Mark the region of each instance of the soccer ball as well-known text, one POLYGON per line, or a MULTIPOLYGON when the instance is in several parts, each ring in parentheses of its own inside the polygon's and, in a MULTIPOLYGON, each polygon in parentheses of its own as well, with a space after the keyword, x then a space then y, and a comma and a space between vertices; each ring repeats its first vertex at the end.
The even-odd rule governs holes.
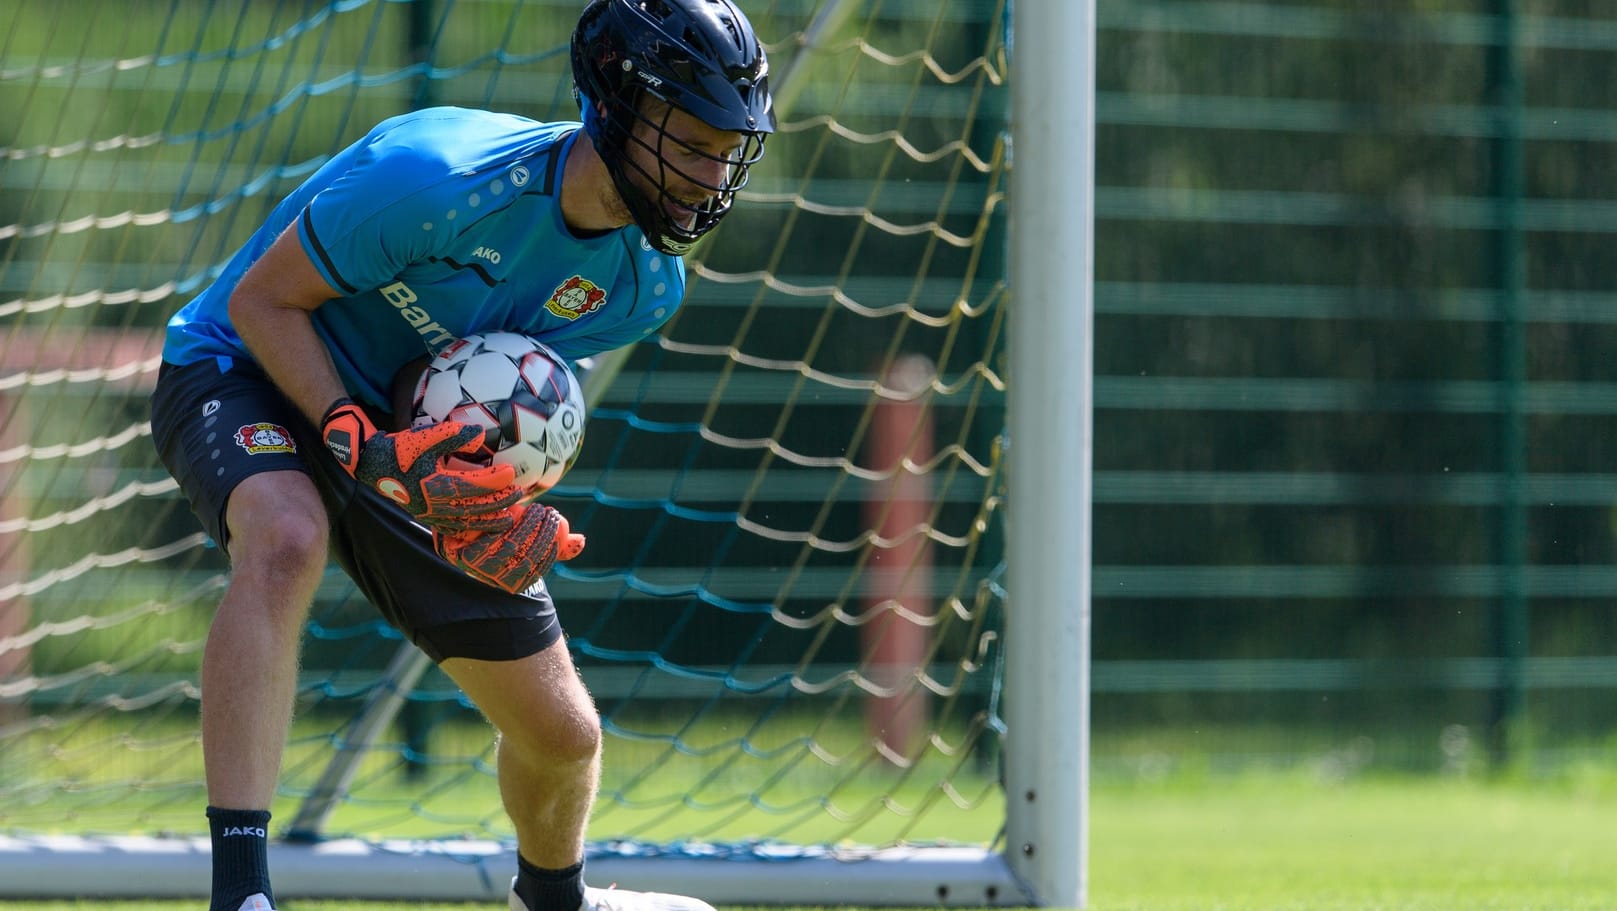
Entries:
POLYGON ((553 487, 576 460, 582 442, 586 415, 582 389, 566 362, 543 344, 521 333, 499 331, 476 334, 455 340, 430 361, 415 386, 411 427, 429 426, 447 419, 485 428, 484 450, 473 461, 510 465, 516 471, 516 484, 533 496, 553 487))

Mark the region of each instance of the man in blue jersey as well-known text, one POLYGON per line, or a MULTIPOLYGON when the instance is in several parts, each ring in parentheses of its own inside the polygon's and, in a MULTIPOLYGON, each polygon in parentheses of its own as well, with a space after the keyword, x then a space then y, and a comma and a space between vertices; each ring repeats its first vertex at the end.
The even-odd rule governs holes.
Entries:
POLYGON ((764 53, 746 17, 728 0, 591 0, 572 35, 572 66, 583 123, 544 123, 488 112, 438 107, 390 119, 341 152, 284 200, 213 284, 172 318, 153 404, 154 442, 206 529, 230 557, 233 572, 207 639, 202 671, 202 728, 213 854, 212 911, 272 908, 266 849, 270 805, 293 704, 300 632, 329 556, 333 556, 385 617, 437 662, 498 729, 498 788, 517 835, 518 868, 508 900, 513 911, 709 908, 684 896, 586 888, 582 875, 585 824, 599 777, 600 719, 572 664, 541 576, 583 545, 553 508, 521 500, 508 468, 473 467, 451 456, 475 448, 482 431, 449 423, 413 430, 391 415, 391 392, 426 357, 460 336, 489 329, 527 332, 572 361, 643 339, 673 315, 686 287, 682 255, 726 214, 774 126, 764 53))

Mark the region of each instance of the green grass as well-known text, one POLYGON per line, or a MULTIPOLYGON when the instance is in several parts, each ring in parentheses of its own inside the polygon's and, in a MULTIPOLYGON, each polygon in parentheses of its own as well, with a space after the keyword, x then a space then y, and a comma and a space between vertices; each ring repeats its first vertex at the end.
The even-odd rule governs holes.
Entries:
POLYGON ((1277 776, 1256 776, 1228 781, 1098 790, 1094 797, 1090 905, 1100 911, 1255 911, 1273 909, 1293 911, 1416 911, 1506 909, 1538 911, 1611 908, 1617 892, 1617 867, 1611 863, 1610 821, 1617 797, 1606 785, 1582 786, 1570 781, 1529 784, 1404 778, 1324 784, 1277 776))
MULTIPOLYGON (((679 748, 657 739, 606 738, 601 795, 591 821, 591 835, 598 839, 738 841, 752 839, 880 844, 901 840, 989 843, 1004 816, 1003 798, 988 769, 970 759, 927 750, 905 774, 877 762, 858 718, 840 725, 783 713, 772 726, 733 727, 720 717, 677 730, 679 748), (729 744, 745 731, 750 752, 729 744)), ((61 722, 0 742, 0 832, 136 834, 205 832, 199 809, 203 804, 201 754, 194 715, 182 712, 132 723, 127 718, 61 715, 61 722)), ((501 809, 492 773, 491 732, 485 722, 463 719, 438 724, 429 747, 435 764, 419 779, 405 778, 397 745, 368 755, 325 832, 367 838, 512 838, 513 832, 501 809)), ((311 714, 298 719, 283 763, 280 794, 272 808, 277 822, 289 821, 331 758, 331 741, 341 720, 311 714)), ((634 725, 644 735, 662 733, 647 724, 634 725)))
MULTIPOLYGON (((1539 781, 1489 781, 1432 777, 1366 777, 1328 783, 1301 773, 1255 773, 1232 777, 1190 776, 1154 783, 1101 783, 1095 788, 1091 815, 1090 908, 1099 911, 1551 911, 1589 911, 1617 907, 1617 864, 1612 863, 1611 819, 1617 816, 1617 773, 1582 768, 1539 781)), ((120 911, 177 911, 202 907, 196 901, 102 904, 0 902, 6 911, 59 911, 110 907, 120 911)), ((285 911, 382 911, 399 903, 286 901, 285 911)), ((407 905, 416 911, 449 911, 498 905, 407 905)))

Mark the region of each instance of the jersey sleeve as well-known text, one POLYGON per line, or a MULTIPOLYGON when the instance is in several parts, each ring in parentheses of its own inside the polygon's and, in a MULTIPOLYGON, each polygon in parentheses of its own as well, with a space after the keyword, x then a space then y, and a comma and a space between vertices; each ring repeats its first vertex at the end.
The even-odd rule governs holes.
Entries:
POLYGON ((447 165, 401 143, 378 143, 358 153, 349 169, 312 198, 297 218, 297 229, 306 253, 331 286, 348 296, 379 287, 396 278, 408 265, 438 254, 456 238, 455 220, 465 202, 453 198, 455 191, 447 165))

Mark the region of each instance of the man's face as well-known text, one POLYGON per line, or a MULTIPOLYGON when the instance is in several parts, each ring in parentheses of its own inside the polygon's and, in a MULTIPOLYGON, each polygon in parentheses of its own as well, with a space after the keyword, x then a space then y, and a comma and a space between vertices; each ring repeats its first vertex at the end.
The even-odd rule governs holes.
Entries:
POLYGON ((659 201, 667 218, 685 229, 693 228, 700 210, 731 185, 741 161, 746 137, 741 133, 716 129, 700 119, 653 97, 641 103, 641 117, 636 121, 626 148, 629 181, 652 201, 659 201))

